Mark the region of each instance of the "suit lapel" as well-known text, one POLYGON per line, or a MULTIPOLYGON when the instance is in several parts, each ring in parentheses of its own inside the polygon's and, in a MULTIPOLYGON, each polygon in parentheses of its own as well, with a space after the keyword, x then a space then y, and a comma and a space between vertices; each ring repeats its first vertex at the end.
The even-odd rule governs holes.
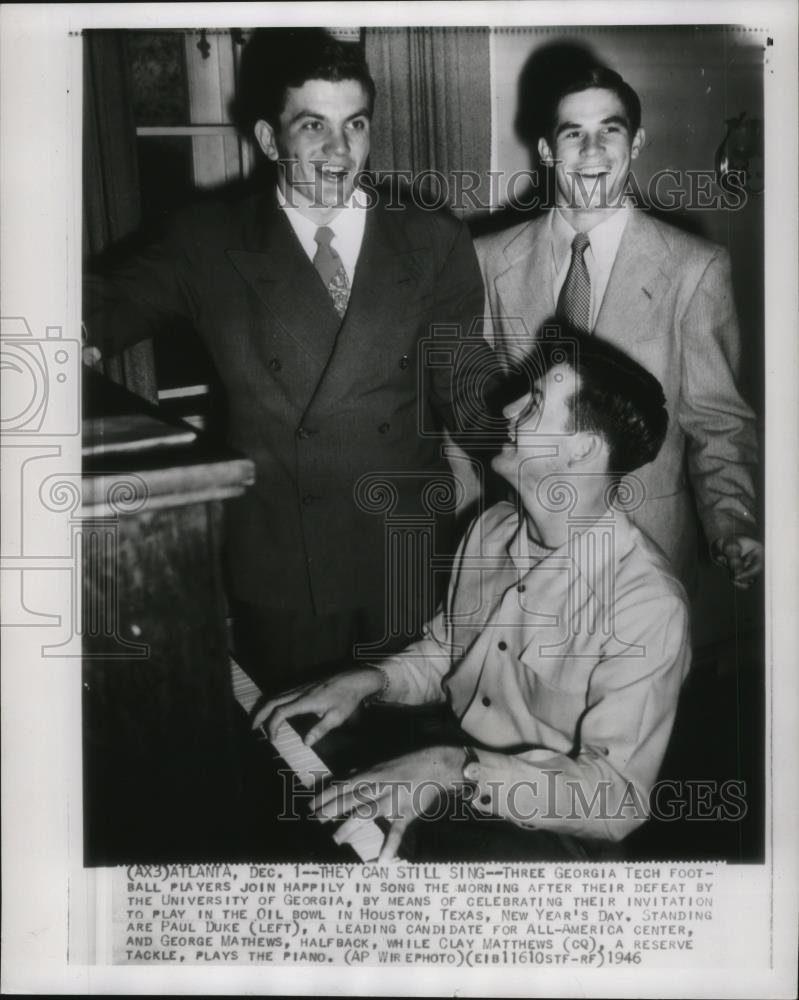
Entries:
POLYGON ((387 333, 396 327, 398 316, 402 316, 417 299, 417 288, 421 275, 433 266, 430 249, 410 243, 402 222, 402 213, 390 213, 379 203, 368 211, 363 241, 355 273, 348 308, 334 345, 308 410, 324 408, 330 401, 344 396, 364 365, 365 345, 386 339, 387 333))
MULTIPOLYGON (((657 228, 645 213, 634 209, 625 229, 596 323, 594 332, 622 345, 646 339, 647 317, 670 285, 669 251, 657 228)), ((494 278, 495 291, 499 301, 498 315, 503 317, 503 342, 514 355, 524 354, 529 347, 529 337, 535 336, 543 323, 554 315, 552 252, 548 216, 544 215, 528 224, 504 247, 505 269, 494 278)))
POLYGON ((273 199, 265 198, 259 207, 260 216, 255 247, 227 250, 228 258, 271 315, 295 341, 299 343, 311 362, 321 372, 329 358, 333 342, 341 322, 323 285, 296 237, 284 212, 280 211, 273 199))
POLYGON ((504 248, 506 268, 494 278, 495 291, 500 304, 496 314, 502 316, 504 345, 515 356, 523 356, 529 351, 531 338, 535 337, 544 321, 552 317, 555 311, 552 293, 552 255, 548 216, 543 216, 530 222, 504 248))
POLYGON ((638 210, 633 210, 624 231, 595 327, 596 333, 623 346, 647 339, 647 333, 651 327, 646 318, 670 285, 668 262, 669 250, 656 227, 646 214, 638 210))

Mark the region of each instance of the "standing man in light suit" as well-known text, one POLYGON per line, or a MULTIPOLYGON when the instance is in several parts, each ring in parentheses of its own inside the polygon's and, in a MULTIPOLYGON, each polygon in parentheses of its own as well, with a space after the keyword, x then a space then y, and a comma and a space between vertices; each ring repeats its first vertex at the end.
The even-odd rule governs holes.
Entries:
POLYGON ((735 388, 740 349, 727 252, 719 246, 671 227, 626 203, 624 192, 632 161, 638 157, 645 143, 639 98, 615 71, 594 66, 573 79, 554 96, 548 133, 539 139, 538 150, 544 164, 556 170, 556 206, 535 220, 478 240, 476 246, 486 288, 487 335, 496 349, 521 357, 545 321, 555 312, 583 330, 608 339, 635 356, 663 385, 670 417, 668 435, 656 460, 637 473, 645 490, 645 502, 631 517, 663 548, 689 589, 695 573, 697 540, 695 521, 684 472, 686 464, 698 512, 714 559, 726 567, 736 587, 748 587, 763 567, 763 546, 755 537, 753 470, 756 460, 755 416, 735 388))

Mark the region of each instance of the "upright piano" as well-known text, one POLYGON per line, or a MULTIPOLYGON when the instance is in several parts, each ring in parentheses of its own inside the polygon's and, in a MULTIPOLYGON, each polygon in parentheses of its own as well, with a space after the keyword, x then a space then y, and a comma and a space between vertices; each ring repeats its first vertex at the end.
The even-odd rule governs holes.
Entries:
POLYGON ((159 410, 86 368, 82 482, 83 642, 84 862, 91 866, 153 860, 186 861, 217 858, 222 845, 237 832, 236 806, 241 797, 235 706, 231 692, 221 556, 224 504, 247 488, 254 480, 253 462, 212 441, 186 423, 164 421, 159 410))

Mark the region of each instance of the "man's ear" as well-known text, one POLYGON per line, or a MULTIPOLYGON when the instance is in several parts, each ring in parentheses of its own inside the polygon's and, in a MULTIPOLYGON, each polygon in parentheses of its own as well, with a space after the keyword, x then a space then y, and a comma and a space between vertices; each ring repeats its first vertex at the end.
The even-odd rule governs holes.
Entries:
POLYGON ((568 466, 576 466, 590 464, 602 456, 603 452, 607 451, 606 443, 600 434, 589 431, 582 431, 572 436, 570 444, 568 466))
POLYGON ((279 154, 275 140, 274 130, 271 125, 264 120, 258 120, 254 127, 254 132, 255 138, 259 146, 264 153, 270 160, 277 161, 279 157, 279 154))
POLYGON ((541 137, 538 142, 538 151, 541 161, 547 166, 551 166, 553 162, 554 158, 552 151, 546 138, 541 137))
POLYGON ((645 131, 643 128, 639 128, 633 138, 631 149, 631 159, 637 158, 644 146, 646 138, 645 131))

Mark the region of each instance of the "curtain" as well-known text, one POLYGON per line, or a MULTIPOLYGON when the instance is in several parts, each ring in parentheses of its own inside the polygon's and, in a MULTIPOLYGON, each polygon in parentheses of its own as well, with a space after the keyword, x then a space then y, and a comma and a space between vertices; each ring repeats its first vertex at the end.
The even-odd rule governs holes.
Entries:
MULTIPOLYGON (((135 125, 130 94, 125 31, 95 30, 84 33, 83 215, 83 265, 98 259, 137 229, 140 221, 140 205, 135 125)), ((102 367, 110 378, 149 400, 156 401, 157 395, 152 341, 144 341, 126 350, 118 357, 103 360, 102 367)))
MULTIPOLYGON (((365 53, 377 89, 369 166, 375 171, 410 171, 413 176, 432 169, 444 175, 450 196, 443 198, 456 214, 471 221, 488 214, 491 129, 489 30, 485 28, 438 28, 434 27, 382 28, 365 29, 365 53), (458 176, 463 170, 475 173, 475 198, 483 207, 476 207, 458 193, 458 176)), ((456 513, 464 522, 472 516, 482 489, 480 477, 462 449, 446 434, 444 446, 451 468, 463 488, 456 513)))
POLYGON ((476 172, 480 179, 479 199, 488 209, 488 173, 490 166, 490 121, 489 32, 487 28, 446 28, 430 27, 386 28, 377 27, 365 29, 366 57, 377 88, 370 166, 376 171, 407 170, 415 174, 434 169, 445 176, 449 191, 448 202, 459 215, 472 215, 478 210, 464 198, 458 200, 456 175, 465 170, 476 172))

